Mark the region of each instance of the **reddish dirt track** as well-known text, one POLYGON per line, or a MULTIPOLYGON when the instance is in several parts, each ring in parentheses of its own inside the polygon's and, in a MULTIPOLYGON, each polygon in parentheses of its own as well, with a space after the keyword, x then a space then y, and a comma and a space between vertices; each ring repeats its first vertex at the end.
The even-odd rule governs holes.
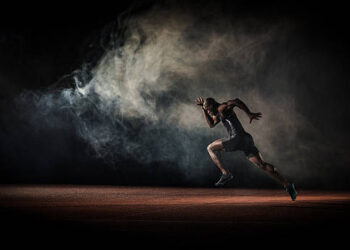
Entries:
POLYGON ((253 236, 269 237, 269 235, 287 240, 293 234, 299 237, 312 232, 318 236, 340 235, 341 227, 349 224, 350 192, 340 191, 314 191, 298 190, 299 194, 297 201, 293 202, 284 190, 261 190, 220 188, 135 187, 97 186, 37 185, 12 185, 10 186, 0 186, 0 213, 3 223, 8 229, 8 235, 13 233, 26 235, 47 233, 49 230, 53 234, 70 234, 74 232, 83 232, 82 234, 118 235, 124 239, 129 239, 133 235, 144 236, 148 239, 157 235, 165 239, 201 239, 209 237, 227 239, 248 239, 253 236))

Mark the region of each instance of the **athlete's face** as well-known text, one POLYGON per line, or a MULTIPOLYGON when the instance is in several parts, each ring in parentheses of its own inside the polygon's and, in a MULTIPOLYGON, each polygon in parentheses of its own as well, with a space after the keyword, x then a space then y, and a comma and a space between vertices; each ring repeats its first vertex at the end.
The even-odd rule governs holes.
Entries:
POLYGON ((214 111, 214 106, 212 105, 210 105, 206 103, 204 103, 204 107, 209 113, 213 114, 215 110, 214 111))

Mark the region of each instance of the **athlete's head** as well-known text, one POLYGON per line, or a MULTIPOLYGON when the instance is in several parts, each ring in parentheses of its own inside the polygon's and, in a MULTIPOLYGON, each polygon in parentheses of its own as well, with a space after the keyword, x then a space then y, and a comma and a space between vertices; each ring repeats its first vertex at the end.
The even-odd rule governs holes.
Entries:
POLYGON ((217 109, 217 108, 219 105, 219 104, 214 98, 208 97, 205 101, 203 105, 205 109, 209 111, 209 112, 216 113, 217 109))

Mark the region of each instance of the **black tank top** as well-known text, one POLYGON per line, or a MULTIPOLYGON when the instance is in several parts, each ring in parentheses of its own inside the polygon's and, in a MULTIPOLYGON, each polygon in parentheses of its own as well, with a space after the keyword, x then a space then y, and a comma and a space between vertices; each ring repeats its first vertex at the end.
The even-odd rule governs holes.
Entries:
POLYGON ((233 110, 229 115, 223 116, 224 115, 219 115, 219 117, 223 124, 226 128, 228 132, 230 137, 234 137, 241 134, 246 133, 246 132, 238 119, 233 110))

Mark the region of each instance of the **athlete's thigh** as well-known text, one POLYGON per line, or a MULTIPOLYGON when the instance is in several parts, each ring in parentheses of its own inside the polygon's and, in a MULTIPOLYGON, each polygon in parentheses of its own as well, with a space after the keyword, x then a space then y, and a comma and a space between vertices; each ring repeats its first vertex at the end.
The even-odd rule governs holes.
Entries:
POLYGON ((224 139, 220 139, 213 141, 208 147, 212 150, 223 150, 223 146, 222 141, 224 139))

